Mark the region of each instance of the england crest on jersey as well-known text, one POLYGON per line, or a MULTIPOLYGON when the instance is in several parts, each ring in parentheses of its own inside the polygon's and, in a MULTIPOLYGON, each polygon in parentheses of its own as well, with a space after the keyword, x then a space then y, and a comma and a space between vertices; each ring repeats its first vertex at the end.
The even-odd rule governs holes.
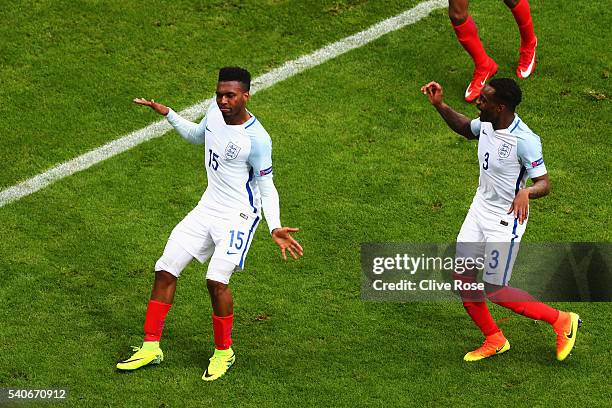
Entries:
POLYGON ((241 147, 237 145, 232 142, 228 142, 230 143, 226 146, 225 153, 225 159, 227 160, 231 160, 235 159, 238 155, 241 149, 241 147))
POLYGON ((505 142, 501 144, 498 150, 498 152, 499 158, 504 159, 509 157, 512 147, 511 145, 505 142))

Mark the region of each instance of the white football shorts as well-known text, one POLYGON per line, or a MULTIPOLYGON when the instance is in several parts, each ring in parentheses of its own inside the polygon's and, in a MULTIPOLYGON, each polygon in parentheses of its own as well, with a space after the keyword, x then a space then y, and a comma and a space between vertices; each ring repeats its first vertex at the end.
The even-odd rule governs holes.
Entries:
POLYGON ((456 257, 471 258, 484 258, 483 281, 493 285, 506 286, 510 279, 519 248, 519 244, 526 229, 527 219, 520 225, 513 214, 496 214, 473 205, 472 205, 465 219, 457 238, 456 257))
MULTIPOLYGON (((260 219, 259 215, 240 213, 227 218, 221 218, 207 214, 196 207, 182 221, 177 224, 170 235, 163 254, 154 267, 156 271, 164 270, 177 277, 193 258, 197 259, 200 263, 206 262, 209 258, 222 260, 235 265, 234 269, 225 273, 230 275, 225 277, 217 276, 213 279, 227 284, 233 271, 243 269, 248 251, 260 219)), ((211 271, 210 265, 206 278, 211 279, 211 273, 219 275, 219 271, 211 271)))

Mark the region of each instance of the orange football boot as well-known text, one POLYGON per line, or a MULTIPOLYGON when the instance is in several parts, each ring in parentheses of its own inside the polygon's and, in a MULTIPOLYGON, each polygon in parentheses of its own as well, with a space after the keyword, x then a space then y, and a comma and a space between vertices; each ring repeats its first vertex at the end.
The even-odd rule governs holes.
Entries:
POLYGON ((481 347, 475 350, 468 353, 464 356, 464 361, 476 361, 499 354, 506 352, 510 349, 510 344, 501 331, 500 331, 492 335, 487 336, 481 347))
POLYGON ((556 340, 556 350, 557 360, 562 361, 568 356, 574 347, 578 328, 582 326, 582 322, 578 315, 574 313, 560 311, 559 316, 553 327, 557 335, 556 340))

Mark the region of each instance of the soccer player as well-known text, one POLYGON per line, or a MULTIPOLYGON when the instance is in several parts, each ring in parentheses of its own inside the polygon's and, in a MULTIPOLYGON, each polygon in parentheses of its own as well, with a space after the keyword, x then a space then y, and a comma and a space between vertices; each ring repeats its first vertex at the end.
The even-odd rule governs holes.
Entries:
POLYGON ((303 255, 303 249, 291 235, 299 229, 281 226, 278 194, 273 182, 272 174, 271 139, 259 121, 245 108, 249 98, 251 76, 247 70, 235 67, 224 67, 219 72, 215 101, 211 104, 206 115, 198 125, 188 121, 169 108, 153 100, 135 99, 136 104, 148 106, 165 117, 183 138, 191 143, 203 145, 208 184, 199 203, 172 231, 161 257, 155 265, 155 279, 145 318, 143 345, 128 359, 117 364, 119 370, 133 370, 151 364, 158 364, 164 359, 159 344, 166 316, 171 306, 176 289, 177 279, 183 270, 194 258, 201 263, 211 259, 205 276, 213 310, 212 316, 215 350, 201 379, 211 381, 223 376, 236 360, 232 349, 233 299, 228 284, 233 271, 244 269, 246 256, 263 211, 273 240, 278 245, 285 260, 287 251, 296 259, 303 255))
MULTIPOLYGON (((472 102, 478 97, 487 80, 497 72, 498 67, 494 60, 488 56, 481 42, 476 25, 468 12, 469 0, 449 0, 448 14, 459 42, 473 59, 475 67, 472 79, 466 90, 464 98, 468 102, 472 102)), ((532 73, 535 67, 537 40, 534 31, 528 0, 503 0, 510 9, 518 26, 521 38, 519 63, 516 69, 516 75, 520 78, 525 79, 532 73)))
MULTIPOLYGON (((480 112, 479 118, 472 120, 454 110, 443 102, 443 89, 437 82, 431 82, 420 88, 452 130, 468 139, 478 139, 478 154, 480 173, 478 188, 457 239, 457 257, 486 259, 483 277, 486 294, 480 290, 461 291, 463 304, 468 314, 483 333, 485 340, 481 347, 466 354, 463 360, 474 361, 505 352, 510 349, 510 344, 489 313, 486 302, 486 296, 493 302, 532 319, 542 320, 550 324, 556 333, 556 355, 558 360, 564 360, 573 348, 580 323, 578 314, 557 310, 532 298, 527 292, 508 286, 519 244, 527 225, 530 200, 546 196, 551 188, 543 158, 540 140, 514 112, 522 97, 521 90, 514 80, 507 78, 493 80, 483 88, 475 104, 480 112), (527 177, 533 181, 532 186, 526 187, 527 177)), ((467 283, 476 283, 475 271, 460 274, 455 272, 454 279, 467 283)))

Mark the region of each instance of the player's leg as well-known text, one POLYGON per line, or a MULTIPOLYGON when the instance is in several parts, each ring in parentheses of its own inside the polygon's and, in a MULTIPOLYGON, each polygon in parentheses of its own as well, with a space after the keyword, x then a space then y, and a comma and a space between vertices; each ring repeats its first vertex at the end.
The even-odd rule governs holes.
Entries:
POLYGON ((218 219, 212 224, 211 235, 215 245, 215 250, 207 271, 206 279, 213 310, 212 317, 215 346, 215 350, 208 367, 201 379, 211 381, 223 376, 235 361, 235 355, 231 346, 232 340, 231 336, 233 325, 233 298, 228 285, 232 273, 237 269, 242 269, 260 218, 254 215, 240 214, 233 218, 226 220, 218 219))
POLYGON ((534 71, 535 67, 537 40, 535 34, 528 0, 504 0, 505 4, 509 7, 514 17, 519 29, 521 40, 519 62, 516 71, 518 78, 527 78, 534 71))
POLYGON ((493 76, 497 71, 497 65, 493 59, 488 56, 479 37, 477 27, 468 12, 469 0, 449 0, 448 14, 452 24, 458 40, 471 57, 475 67, 472 79, 465 92, 465 101, 472 102, 477 98, 485 84, 486 80, 493 76))
MULTIPOLYGON (((161 303, 172 304, 174 296, 176 290, 177 278, 174 274, 162 269, 160 270, 156 270, 154 282, 150 299, 161 303)), ((191 255, 187 253, 188 256, 192 259, 191 255)))
POLYGON ((485 248, 488 260, 483 273, 483 278, 488 298, 493 302, 509 309, 515 312, 537 320, 543 320, 552 324, 558 319, 558 311, 536 301, 525 291, 507 286, 512 274, 514 264, 516 260, 522 236, 526 228, 527 221, 520 225, 515 218, 511 223, 507 221, 505 226, 496 219, 489 220, 486 233, 488 241, 485 248))
MULTIPOLYGON (((475 361, 507 351, 511 347, 492 317, 486 303, 486 297, 484 291, 476 289, 460 290, 460 294, 464 308, 472 320, 479 328, 486 338, 482 346, 466 354, 463 360, 470 361, 475 361)), ((475 259, 484 255, 484 236, 480 227, 474 210, 470 209, 463 224, 457 239, 456 260, 463 259, 475 259)), ((476 271, 470 270, 457 270, 453 275, 453 279, 469 284, 476 283, 476 271)))
MULTIPOLYGON (((472 320, 479 328, 485 337, 487 337, 499 332, 500 330, 491 316, 486 303, 486 297, 484 291, 477 289, 471 289, 467 290, 460 290, 459 293, 461 297, 464 308, 472 320)), ((476 271, 466 271, 460 274, 456 272, 452 275, 454 280, 458 280, 462 282, 462 287, 466 287, 471 286, 465 284, 470 284, 477 283, 476 271)), ((463 245, 466 243, 458 243, 458 247, 463 245)))
MULTIPOLYGON (((464 361, 477 361, 510 350, 510 344, 501 331, 493 319, 486 304, 486 297, 483 291, 479 290, 461 290, 460 292, 465 310, 484 335, 485 339, 482 345, 476 349, 467 353, 464 357, 464 361)), ((454 274, 454 279, 469 284, 477 282, 475 272, 460 274, 454 274)))
POLYGON ((185 267, 195 258, 202 263, 211 256, 214 249, 214 244, 209 232, 209 227, 205 218, 194 209, 180 222, 176 225, 171 234, 162 255, 155 265, 155 279, 145 318, 144 330, 145 334, 142 347, 134 347, 136 354, 118 364, 117 368, 124 370, 132 370, 148 364, 160 363, 163 359, 163 354, 159 346, 159 341, 161 337, 166 317, 172 304, 176 288, 177 279, 185 267))
POLYGON ((488 298, 493 302, 514 312, 535 320, 541 320, 550 324, 557 334, 557 358, 561 360, 565 359, 574 345, 576 331, 579 325, 579 319, 578 315, 557 310, 544 303, 537 301, 526 291, 508 286, 512 273, 513 268, 518 252, 521 238, 525 230, 527 222, 520 224, 515 219, 510 233, 504 230, 510 228, 497 223, 492 228, 493 232, 489 234, 490 239, 497 241, 510 237, 509 242, 487 242, 486 251, 491 261, 486 264, 483 278, 488 298))
MULTIPOLYGON (((463 223, 457 238, 456 255, 456 259, 460 258, 465 259, 470 258, 474 259, 482 255, 484 238, 473 210, 471 208, 463 223)), ((492 318, 487 307, 485 293, 481 290, 471 290, 469 291, 460 291, 460 295, 465 309, 469 316, 480 329, 485 337, 497 333, 499 329, 492 318)), ((454 273, 452 277, 465 283, 476 283, 476 273, 473 271, 460 271, 464 273, 454 273)))
POLYGON ((215 350, 208 367, 201 378, 206 381, 212 381, 224 375, 227 371, 235 362, 235 355, 231 347, 232 343, 233 315, 233 298, 228 284, 231 276, 236 267, 234 263, 226 260, 213 257, 209 265, 206 277, 207 286, 211 301, 213 311, 212 316, 215 350))
POLYGON ((193 258, 179 243, 171 239, 167 243, 163 254, 155 266, 155 278, 145 317, 143 346, 133 348, 137 352, 129 358, 117 364, 117 368, 121 370, 133 370, 149 364, 160 364, 163 360, 163 353, 159 345, 166 317, 171 307, 176 289, 177 278, 185 267, 190 263, 193 258))
POLYGON ((226 260, 213 258, 210 263, 206 277, 206 281, 213 311, 212 316, 215 347, 218 350, 226 350, 230 348, 232 344, 231 334, 233 325, 233 299, 231 291, 228 285, 231 275, 235 269, 236 265, 226 260))
POLYGON ((491 301, 512 311, 532 319, 545 321, 551 325, 556 334, 556 349, 557 359, 561 361, 567 357, 573 348, 575 343, 577 330, 581 326, 581 321, 579 317, 576 313, 562 311, 555 309, 544 303, 538 301, 525 291, 514 287, 487 284, 485 286, 488 296, 491 301))

